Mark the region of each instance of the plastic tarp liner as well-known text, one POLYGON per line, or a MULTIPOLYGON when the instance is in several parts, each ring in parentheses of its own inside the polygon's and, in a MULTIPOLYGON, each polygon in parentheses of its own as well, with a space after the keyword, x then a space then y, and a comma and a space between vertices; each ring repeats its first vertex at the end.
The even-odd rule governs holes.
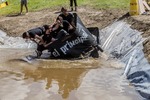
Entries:
MULTIPOLYGON (((75 22, 76 30, 71 35, 65 36, 64 37, 64 38, 59 39, 51 44, 49 51, 51 52, 51 58, 76 58, 80 57, 81 53, 90 51, 93 47, 91 46, 96 46, 97 44, 97 37, 91 34, 92 31, 97 33, 94 34, 98 34, 99 30, 98 32, 98 28, 89 28, 89 30, 85 27, 80 19, 77 15, 78 14, 74 14, 75 18, 75 22), (95 31, 96 29, 97 31, 95 31)), ((97 56, 98 58, 98 55, 97 56)))
POLYGON ((125 69, 124 74, 130 82, 134 85, 136 90, 138 91, 141 96, 149 100, 150 98, 150 83, 149 85, 150 79, 150 65, 147 60, 144 56, 143 49, 143 44, 142 44, 145 39, 142 38, 141 32, 139 32, 136 30, 130 28, 130 25, 122 21, 118 21, 107 27, 100 32, 100 36, 101 44, 104 50, 112 55, 111 56, 111 57, 116 58, 125 64, 124 69, 125 69))

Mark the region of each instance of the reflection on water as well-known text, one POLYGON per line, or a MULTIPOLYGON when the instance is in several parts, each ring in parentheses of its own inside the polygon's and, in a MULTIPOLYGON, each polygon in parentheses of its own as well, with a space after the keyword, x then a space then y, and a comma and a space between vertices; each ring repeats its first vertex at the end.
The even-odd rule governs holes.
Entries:
POLYGON ((53 86, 54 84, 58 86, 58 90, 57 90, 59 94, 61 94, 63 98, 67 98, 69 95, 69 94, 72 90, 76 90, 79 87, 81 79, 82 79, 82 77, 86 71, 86 69, 61 69, 57 68, 57 69, 52 68, 54 69, 43 68, 39 67, 38 69, 34 71, 26 70, 24 71, 25 75, 25 79, 28 79, 33 78, 34 81, 45 80, 46 84, 45 89, 49 89, 53 88, 53 86))
POLYGON ((0 49, 0 100, 143 100, 139 96, 123 77, 121 77, 122 71, 119 63, 114 61, 106 61, 103 59, 97 59, 71 60, 72 61, 66 60, 37 60, 31 64, 17 60, 19 58, 32 52, 31 51, 23 50, 14 50, 0 49))

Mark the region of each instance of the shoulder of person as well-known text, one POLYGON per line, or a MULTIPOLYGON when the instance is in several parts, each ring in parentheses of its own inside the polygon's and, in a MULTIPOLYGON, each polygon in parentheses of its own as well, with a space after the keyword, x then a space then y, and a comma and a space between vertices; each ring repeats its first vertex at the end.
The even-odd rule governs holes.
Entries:
POLYGON ((61 13, 61 14, 58 15, 58 17, 61 16, 61 17, 65 15, 61 13))
POLYGON ((38 27, 35 27, 31 29, 28 31, 33 31, 38 29, 38 27))
POLYGON ((44 31, 44 27, 40 26, 42 27, 38 27, 36 28, 41 30, 44 31))
POLYGON ((70 15, 68 16, 74 16, 72 12, 67 13, 70 15))

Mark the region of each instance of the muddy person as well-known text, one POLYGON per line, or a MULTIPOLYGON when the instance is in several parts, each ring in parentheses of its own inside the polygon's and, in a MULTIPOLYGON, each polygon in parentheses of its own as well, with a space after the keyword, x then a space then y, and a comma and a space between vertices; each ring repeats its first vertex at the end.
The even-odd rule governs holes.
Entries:
POLYGON ((61 14, 57 17, 59 17, 59 16, 63 18, 63 20, 65 20, 69 22, 72 26, 76 26, 75 25, 74 21, 75 19, 73 14, 68 12, 66 8, 62 7, 61 10, 61 14))
POLYGON ((43 40, 41 36, 43 36, 45 34, 46 30, 50 29, 49 28, 49 25, 44 25, 41 27, 39 27, 31 29, 23 33, 22 36, 23 39, 29 39, 37 43, 38 45, 39 42, 43 42, 43 40))
POLYGON ((20 10, 20 14, 22 14, 23 8, 24 5, 26 9, 26 13, 28 13, 28 11, 27 0, 21 0, 20 3, 20 8, 21 6, 20 10))
POLYGON ((75 7, 75 11, 77 11, 77 0, 70 0, 70 3, 71 11, 73 11, 73 4, 75 7))
POLYGON ((70 34, 74 33, 74 28, 67 20, 63 20, 63 19, 60 15, 59 18, 58 16, 54 25, 52 27, 53 32, 57 31, 57 33, 53 33, 53 36, 56 35, 55 37, 57 40, 61 40, 65 38, 67 36, 72 35, 70 34))
POLYGON ((44 35, 42 37, 43 43, 38 44, 37 51, 36 49, 37 57, 37 58, 41 58, 39 57, 41 56, 43 51, 49 48, 50 48, 50 46, 56 39, 52 37, 52 33, 51 35, 52 31, 53 33, 52 28, 50 28, 46 30, 44 35))
POLYGON ((30 40, 35 42, 38 46, 36 51, 37 55, 38 58, 42 53, 43 50, 47 48, 46 47, 49 45, 43 43, 47 43, 47 38, 51 38, 52 37, 47 35, 49 31, 49 25, 44 25, 41 27, 39 27, 31 29, 27 31, 22 34, 22 38, 27 40, 30 39, 30 40))

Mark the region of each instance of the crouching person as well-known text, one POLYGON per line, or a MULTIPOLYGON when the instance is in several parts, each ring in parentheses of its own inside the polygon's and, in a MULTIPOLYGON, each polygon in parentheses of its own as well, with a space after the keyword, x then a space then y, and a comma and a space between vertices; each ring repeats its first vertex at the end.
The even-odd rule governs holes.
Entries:
POLYGON ((39 27, 31 29, 23 33, 22 36, 23 39, 29 39, 37 43, 40 41, 44 41, 43 40, 41 37, 45 34, 46 30, 50 29, 49 28, 49 25, 44 25, 41 27, 39 27))
POLYGON ((55 31, 55 38, 58 40, 64 41, 64 39, 68 36, 70 36, 74 33, 75 29, 67 20, 63 20, 63 19, 60 15, 56 20, 55 24, 52 26, 53 34, 55 31))
POLYGON ((41 56, 43 51, 48 49, 49 47, 56 39, 53 38, 51 32, 52 34, 52 28, 48 28, 50 29, 46 30, 45 34, 43 35, 42 40, 38 45, 36 52, 37 54, 37 58, 40 58, 41 56))
POLYGON ((51 36, 48 34, 50 34, 50 30, 49 25, 44 25, 41 27, 39 27, 31 29, 23 33, 22 36, 23 39, 30 39, 30 40, 35 42, 38 46, 37 47, 36 54, 37 52, 37 57, 40 57, 42 53, 42 51, 46 49, 49 44, 48 44, 50 40, 51 42, 51 36))

